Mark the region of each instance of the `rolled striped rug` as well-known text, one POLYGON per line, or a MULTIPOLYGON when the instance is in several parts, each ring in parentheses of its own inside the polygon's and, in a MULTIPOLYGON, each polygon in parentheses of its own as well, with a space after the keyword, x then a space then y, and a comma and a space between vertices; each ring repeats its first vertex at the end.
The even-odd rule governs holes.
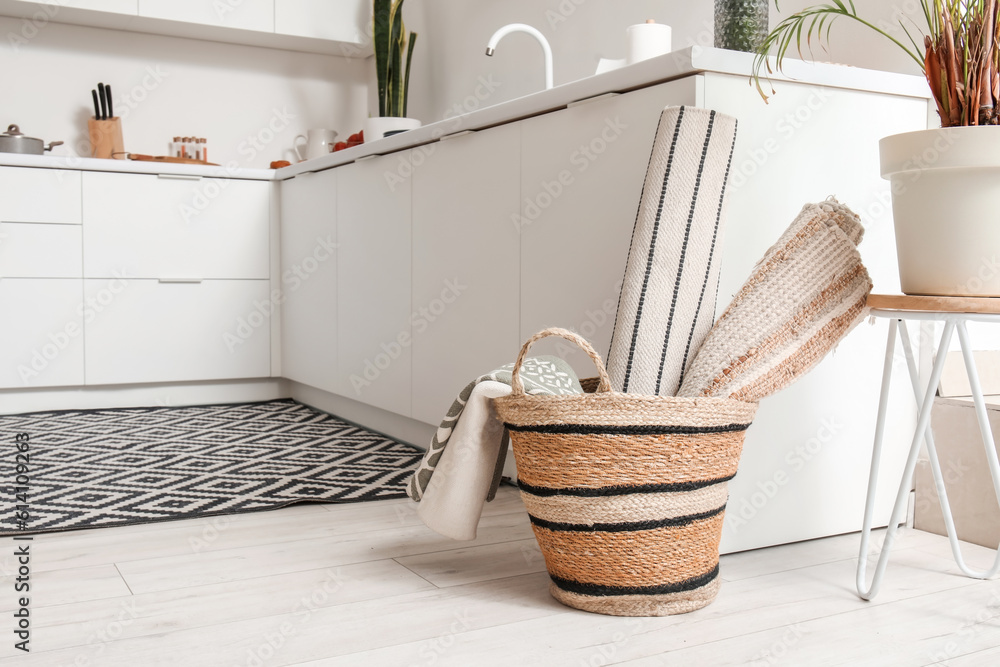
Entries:
MULTIPOLYGON (((514 383, 512 395, 494 400, 498 414, 509 430, 518 467, 518 484, 551 579, 550 592, 558 601, 578 609, 617 616, 657 616, 689 612, 709 604, 719 590, 719 545, 728 493, 727 483, 736 474, 746 430, 755 415, 756 405, 727 399, 679 398, 611 393, 608 377, 598 357, 598 368, 603 380, 596 393, 561 396, 527 396, 514 383)), ((560 335, 574 340, 574 333, 551 329, 529 340, 521 354, 542 335, 560 335)))
POLYGON ((669 107, 662 112, 653 146, 637 214, 608 359, 608 368, 614 390, 631 393, 666 396, 675 395, 684 371, 714 323, 720 267, 718 257, 728 204, 727 187, 737 128, 736 118, 705 109, 690 107, 669 107))
POLYGON ((826 354, 865 317, 867 298, 873 284, 856 248, 864 233, 859 217, 849 209, 832 198, 819 203, 806 205, 780 239, 770 248, 712 329, 685 376, 678 396, 714 396, 756 402, 789 385, 820 362, 826 354))

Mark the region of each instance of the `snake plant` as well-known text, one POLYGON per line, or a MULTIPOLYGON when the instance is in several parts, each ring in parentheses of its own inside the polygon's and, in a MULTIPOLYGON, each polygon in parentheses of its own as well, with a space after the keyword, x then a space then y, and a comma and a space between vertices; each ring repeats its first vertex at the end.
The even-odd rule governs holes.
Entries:
POLYGON ((813 38, 828 43, 832 25, 837 18, 847 18, 863 25, 902 48, 917 64, 926 78, 935 99, 943 127, 1000 124, 997 105, 1000 100, 1000 0, 919 0, 927 26, 919 42, 904 21, 899 22, 906 39, 898 39, 881 27, 859 16, 852 0, 834 0, 829 4, 812 6, 785 18, 770 32, 758 51, 753 65, 753 78, 761 95, 767 99, 759 81, 762 69, 772 72, 769 55, 773 48, 778 72, 789 49, 794 44, 799 55, 803 57, 803 44, 810 50, 813 38))
POLYGON ((380 117, 406 117, 411 63, 417 37, 416 33, 407 33, 403 20, 402 11, 404 0, 373 0, 373 37, 376 65, 380 117))

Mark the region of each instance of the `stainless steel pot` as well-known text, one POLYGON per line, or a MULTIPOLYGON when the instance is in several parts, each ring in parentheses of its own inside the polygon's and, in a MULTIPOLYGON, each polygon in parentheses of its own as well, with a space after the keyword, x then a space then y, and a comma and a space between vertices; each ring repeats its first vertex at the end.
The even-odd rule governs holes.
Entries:
POLYGON ((5 133, 0 133, 0 152, 41 155, 55 147, 63 144, 63 141, 52 142, 46 146, 42 139, 28 137, 22 134, 16 124, 11 124, 5 133))

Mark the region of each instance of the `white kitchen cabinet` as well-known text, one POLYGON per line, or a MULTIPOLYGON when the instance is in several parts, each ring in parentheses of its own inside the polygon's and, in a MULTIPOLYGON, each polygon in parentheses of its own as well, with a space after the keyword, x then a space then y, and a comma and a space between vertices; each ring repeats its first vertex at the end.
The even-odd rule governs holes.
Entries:
POLYGON ((166 178, 150 175, 88 172, 84 176, 84 269, 86 278, 110 278, 124 275, 135 278, 166 279, 267 279, 269 275, 269 184, 261 181, 207 178, 194 180, 166 178))
POLYGON ((274 32, 274 0, 139 0, 139 15, 143 17, 200 24, 221 27, 255 31, 274 32))
POLYGON ((138 15, 139 0, 57 0, 54 2, 48 2, 44 4, 53 4, 67 8, 91 10, 96 11, 123 14, 134 15, 138 15))
MULTIPOLYGON (((879 139, 888 135, 926 127, 927 99, 775 81, 777 92, 766 106, 744 77, 706 72, 703 106, 738 117, 739 129, 731 170, 729 216, 721 246, 719 310, 724 309, 764 252, 775 242, 807 202, 817 202, 833 195, 861 216, 866 236, 858 248, 878 292, 899 291, 889 183, 879 177, 879 139)), ((747 437, 739 474, 730 484, 730 499, 722 545, 726 552, 859 530, 864 508, 887 325, 859 325, 828 357, 793 387, 764 400, 747 437)), ((915 410, 907 383, 895 382, 882 464, 882 480, 898 479, 908 450, 915 410)), ((883 482, 876 507, 876 521, 886 522, 895 488, 883 482)))
POLYGON ((269 377, 270 369, 269 283, 265 280, 213 280, 200 283, 171 283, 126 278, 109 280, 89 279, 84 281, 84 295, 87 311, 85 352, 87 383, 91 385, 193 381, 269 377))
POLYGON ((418 314, 413 323, 413 418, 437 425, 460 390, 475 378, 515 359, 521 335, 518 328, 520 239, 516 219, 520 203, 521 124, 514 123, 436 143, 431 151, 413 149, 413 308, 418 314))
POLYGON ((406 416, 411 414, 411 178, 410 150, 351 164, 338 169, 337 224, 338 233, 337 330, 339 393, 352 399, 406 416))
POLYGON ((37 23, 43 21, 194 39, 362 59, 373 54, 370 32, 370 0, 32 0, 0 0, 0 15, 20 18, 37 23))
POLYGON ((0 278, 78 278, 82 277, 82 229, 80 225, 17 223, 0 223, 0 278))
POLYGON ((367 0, 275 0, 275 32, 279 34, 345 42, 361 42, 367 39, 368 26, 371 21, 371 2, 367 0))
POLYGON ((8 167, 0 167, 0 222, 81 224, 81 175, 78 171, 55 169, 8 167))
POLYGON ((17 279, 4 277, 0 279, 0 312, 3 318, 3 325, 0 329, 0 348, 3 352, 4 363, 0 364, 0 388, 22 389, 30 387, 46 387, 80 385, 84 383, 83 289, 81 279, 17 279))
POLYGON ((337 238, 337 169, 321 172, 304 174, 282 183, 281 207, 282 327, 281 350, 282 376, 331 392, 337 392, 337 252, 335 246, 337 238))
MULTIPOLYGON (((522 121, 521 210, 520 332, 522 340, 547 327, 557 326, 581 332, 603 357, 609 348, 626 260, 651 149, 661 111, 670 105, 697 104, 699 77, 690 77, 613 97, 599 99, 522 121)), ((541 342, 532 349, 539 354, 556 354, 569 360, 582 378, 597 374, 589 358, 567 342, 555 339, 541 342)))

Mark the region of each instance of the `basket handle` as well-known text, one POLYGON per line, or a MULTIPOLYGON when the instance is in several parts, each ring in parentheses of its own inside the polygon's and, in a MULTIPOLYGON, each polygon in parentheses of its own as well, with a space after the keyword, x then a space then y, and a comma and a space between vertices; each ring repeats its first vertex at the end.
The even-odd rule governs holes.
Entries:
POLYGON ((585 351, 595 364, 599 374, 599 382, 596 393, 612 392, 611 383, 604 364, 600 356, 589 343, 586 339, 566 329, 553 327, 537 333, 525 342, 520 352, 512 372, 512 395, 525 396, 524 386, 520 376, 520 370, 530 348, 534 343, 544 338, 552 336, 559 336, 572 342, 585 351))

